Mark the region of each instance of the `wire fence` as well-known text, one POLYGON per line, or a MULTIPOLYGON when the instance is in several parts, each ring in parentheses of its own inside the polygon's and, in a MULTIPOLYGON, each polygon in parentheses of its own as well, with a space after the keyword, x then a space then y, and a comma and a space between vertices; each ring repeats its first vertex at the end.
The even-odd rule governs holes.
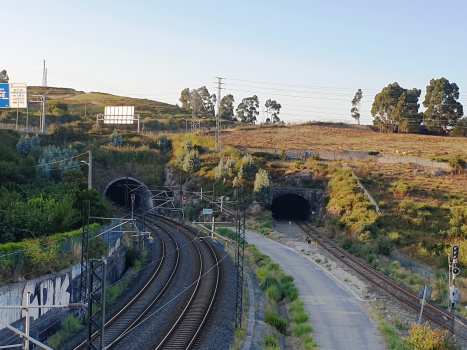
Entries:
MULTIPOLYGON (((29 242, 25 242, 19 250, 0 255, 0 279, 2 284, 20 281, 27 279, 32 279, 38 276, 59 271, 73 266, 81 261, 82 241, 82 234, 79 232, 68 238, 67 236, 55 239, 47 239, 47 237, 39 240, 32 240, 29 242)), ((91 227, 89 234, 90 239, 104 232, 101 236, 111 250, 116 246, 115 242, 123 236, 123 226, 113 227, 120 224, 123 220, 114 219, 111 224, 95 227, 91 227)))

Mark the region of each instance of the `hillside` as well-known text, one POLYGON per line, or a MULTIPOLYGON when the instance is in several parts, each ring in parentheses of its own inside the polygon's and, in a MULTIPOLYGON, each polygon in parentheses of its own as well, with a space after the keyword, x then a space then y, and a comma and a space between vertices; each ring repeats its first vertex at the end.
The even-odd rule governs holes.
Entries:
MULTIPOLYGON (((135 113, 140 114, 141 121, 147 131, 171 130, 176 131, 185 130, 186 124, 184 118, 191 118, 191 110, 184 109, 173 105, 152 100, 127 97, 97 92, 86 93, 69 88, 62 88, 30 86, 27 91, 29 99, 37 93, 42 94, 47 92, 47 127, 54 123, 82 129, 87 132, 95 122, 95 115, 103 112, 105 106, 135 106, 135 113)), ((16 109, 7 109, 0 112, 0 123, 10 127, 16 122, 16 109)), ((29 127, 39 127, 39 103, 29 103, 29 127)), ((204 126, 215 126, 214 116, 206 114, 197 116, 206 118, 203 122, 204 126)), ((19 123, 23 128, 26 124, 26 110, 19 110, 19 123)), ((120 129, 129 129, 134 130, 134 126, 119 126, 120 129)))
POLYGON ((390 134, 376 132, 358 125, 335 124, 304 124, 279 127, 253 127, 226 131, 223 135, 223 142, 236 147, 258 147, 282 149, 309 149, 336 150, 340 149, 366 152, 373 151, 385 154, 394 155, 396 150, 412 155, 428 158, 438 156, 450 156, 456 154, 467 156, 467 138, 413 134, 390 134))

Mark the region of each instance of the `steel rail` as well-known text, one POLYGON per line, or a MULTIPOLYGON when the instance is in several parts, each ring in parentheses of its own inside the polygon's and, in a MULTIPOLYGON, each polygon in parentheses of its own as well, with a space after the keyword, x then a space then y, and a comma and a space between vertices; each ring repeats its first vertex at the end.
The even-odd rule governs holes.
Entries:
MULTIPOLYGON (((212 254, 213 265, 203 264, 200 268, 200 273, 196 287, 185 307, 182 313, 162 340, 154 349, 190 349, 194 344, 211 310, 217 295, 220 273, 217 256, 213 248, 208 242, 209 236, 203 236, 199 242, 195 240, 200 234, 190 227, 163 218, 164 223, 174 228, 183 228, 197 236, 191 241, 196 245, 200 245, 203 243, 209 247, 212 254), (213 286, 209 278, 213 268, 216 274, 213 286), (206 295, 212 293, 207 306, 202 304, 206 304, 206 295), (203 275, 203 265, 206 271, 203 275)), ((208 250, 204 249, 200 246, 199 252, 205 254, 208 250)), ((204 260, 209 260, 206 256, 204 260)))
POLYGON ((159 293, 150 304, 143 313, 140 314, 131 325, 120 334, 116 339, 106 346, 106 349, 110 349, 115 346, 135 327, 141 322, 143 322, 143 317, 145 317, 149 311, 154 305, 161 297, 166 290, 170 284, 177 270, 179 262, 179 258, 180 254, 179 251, 179 247, 175 239, 171 233, 167 230, 153 222, 146 217, 146 219, 149 223, 161 228, 163 230, 170 236, 172 240, 175 244, 177 255, 175 266, 168 280, 163 287, 159 293))
MULTIPOLYGON (((155 280, 159 272, 165 261, 165 256, 166 244, 162 238, 162 236, 154 230, 152 230, 161 240, 162 251, 162 255, 161 260, 156 270, 148 281, 138 293, 128 302, 126 306, 121 309, 118 313, 105 323, 105 329, 107 329, 119 319, 124 313, 128 312, 135 303, 143 297, 149 287, 155 280)), ((167 232, 171 237, 175 244, 177 253, 176 264, 171 276, 170 277, 163 289, 163 292, 167 286, 171 281, 174 274, 178 266, 179 256, 178 247, 177 243, 171 234, 167 232)), ((162 293, 158 293, 160 294, 150 303, 151 305, 136 319, 140 319, 149 309, 160 297, 162 293)), ((74 350, 82 349, 86 344, 86 340, 77 346, 74 350)), ((130 330, 130 328, 135 326, 135 322, 132 322, 130 327, 128 327, 119 335, 123 334, 130 330)), ((96 337, 98 332, 94 332, 92 336, 93 341, 96 337)), ((112 340, 111 345, 113 345, 117 339, 112 340)))
MULTIPOLYGON (((385 277, 381 274, 366 266, 357 260, 357 259, 327 238, 318 232, 312 227, 306 223, 302 223, 296 222, 300 229, 312 238, 317 239, 319 238, 326 243, 329 247, 322 244, 321 246, 337 258, 342 262, 367 279, 371 282, 384 290, 400 301, 409 306, 418 312, 420 308, 418 305, 420 301, 419 301, 418 297, 410 293, 385 277), (386 283, 386 286, 378 281, 375 281, 374 276, 386 283), (397 293, 387 287, 389 286, 397 291, 397 293), (400 294, 409 299, 409 300, 403 298, 400 294), (343 259, 342 255, 343 255, 348 259, 343 259), (349 261, 350 260, 354 265, 350 264, 349 261), (313 231, 313 235, 310 231, 309 230, 313 231)), ((444 312, 429 304, 426 304, 426 310, 428 309, 440 316, 445 317, 448 323, 452 323, 452 316, 444 312)), ((452 327, 448 324, 436 319, 435 316, 429 315, 425 310, 424 314, 425 318, 448 330, 452 330, 452 327)), ((457 332, 455 334, 467 341, 467 336, 457 332)))

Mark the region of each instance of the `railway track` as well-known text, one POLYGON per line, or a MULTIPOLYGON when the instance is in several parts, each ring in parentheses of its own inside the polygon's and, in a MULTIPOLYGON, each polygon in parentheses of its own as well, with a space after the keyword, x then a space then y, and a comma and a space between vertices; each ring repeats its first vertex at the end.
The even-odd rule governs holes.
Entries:
MULTIPOLYGON (((321 246, 333 255, 339 260, 364 277, 375 285, 394 297, 401 302, 418 312, 420 311, 420 301, 417 296, 387 278, 383 275, 359 262, 356 258, 338 246, 329 239, 318 232, 307 223, 299 222, 295 223, 310 237, 319 241, 321 246)), ((452 316, 434 305, 427 303, 424 309, 422 318, 431 322, 444 329, 452 331, 452 327, 453 321, 452 316)), ((457 322, 454 333, 462 342, 467 343, 467 328, 463 323, 457 322)))
MULTIPOLYGON (((158 237, 161 245, 161 256, 157 268, 148 281, 129 303, 113 317, 105 323, 105 338, 104 343, 109 349, 115 346, 121 338, 122 334, 125 334, 137 325, 161 296, 169 285, 177 269, 179 260, 179 254, 178 245, 175 239, 171 233, 167 231, 164 232, 168 239, 163 239, 164 234, 158 233, 156 229, 151 229, 154 235, 158 237), (173 271, 165 282, 161 290, 157 278, 161 269, 169 265, 173 265, 168 267, 173 271), (175 254, 171 254, 167 257, 167 252, 175 252, 175 254)), ((97 332, 96 331, 91 338, 95 346, 99 346, 96 339, 97 332)), ((84 349, 86 344, 83 342, 74 350, 84 349)))
MULTIPOLYGON (((208 242, 208 236, 201 236, 195 231, 190 228, 184 226, 182 230, 186 230, 184 233, 195 234, 193 241, 199 252, 201 259, 201 264, 198 276, 193 293, 187 303, 185 304, 182 312, 165 336, 154 349, 189 349, 197 346, 198 337, 208 316, 217 295, 220 274, 217 256, 213 248, 208 242)), ((176 227, 174 223, 170 222, 169 225, 176 227)))
MULTIPOLYGON (((219 269, 217 257, 214 250, 205 238, 193 229, 175 222, 153 214, 146 214, 147 227, 157 236, 162 250, 158 265, 149 280, 132 300, 105 324, 105 343, 106 349, 113 349, 120 348, 120 343, 128 336, 132 336, 131 331, 140 324, 159 306, 158 302, 164 294, 169 292, 171 283, 176 273, 180 259, 180 248, 174 236, 175 231, 187 238, 194 249, 196 258, 194 263, 198 266, 198 272, 190 288, 191 295, 186 298, 176 317, 161 334, 160 339, 155 343, 146 345, 148 349, 188 349, 196 347, 200 333, 216 298, 219 279, 219 269), (161 272, 165 268, 171 270, 167 279, 167 272, 161 289, 161 272)), ((94 345, 98 345, 97 331, 91 338, 94 345)), ((85 341, 74 349, 84 349, 85 341)))

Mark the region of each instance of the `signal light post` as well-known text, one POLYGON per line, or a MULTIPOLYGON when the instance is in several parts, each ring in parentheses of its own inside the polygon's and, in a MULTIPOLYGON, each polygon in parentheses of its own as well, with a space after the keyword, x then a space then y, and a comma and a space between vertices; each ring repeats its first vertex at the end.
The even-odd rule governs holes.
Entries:
POLYGON ((449 308, 451 309, 453 322, 452 325, 452 332, 454 335, 455 315, 455 304, 459 304, 460 298, 459 289, 455 287, 455 280, 456 276, 460 274, 460 269, 456 266, 459 258, 460 249, 458 245, 454 245, 452 248, 452 262, 451 257, 449 253, 448 254, 449 278, 449 308))

